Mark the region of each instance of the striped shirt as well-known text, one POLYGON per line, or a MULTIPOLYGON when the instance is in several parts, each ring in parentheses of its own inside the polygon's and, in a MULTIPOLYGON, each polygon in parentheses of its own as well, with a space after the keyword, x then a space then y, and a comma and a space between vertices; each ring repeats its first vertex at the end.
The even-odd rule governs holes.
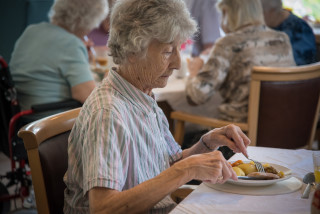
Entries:
MULTIPOLYGON (((164 170, 170 167, 170 164, 181 158, 182 152, 181 148, 175 141, 169 130, 168 122, 164 114, 157 104, 153 97, 149 96, 133 86, 119 75, 115 70, 111 70, 108 75, 98 87, 93 91, 84 104, 72 130, 69 137, 68 154, 68 169, 64 177, 67 187, 65 191, 65 202, 64 213, 89 213, 88 191, 94 187, 104 187, 121 191, 129 189, 160 174, 164 170)), ((167 199, 156 205, 154 209, 149 212, 161 211, 157 213, 166 213, 174 207, 174 202, 167 199), (155 209, 158 205, 160 210, 155 209)))

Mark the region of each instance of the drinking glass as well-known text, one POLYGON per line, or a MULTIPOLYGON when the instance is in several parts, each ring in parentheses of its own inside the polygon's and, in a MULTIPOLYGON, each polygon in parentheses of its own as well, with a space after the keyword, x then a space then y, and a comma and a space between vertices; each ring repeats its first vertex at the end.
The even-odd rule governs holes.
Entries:
POLYGON ((314 151, 313 154, 313 161, 314 169, 315 181, 317 185, 320 184, 320 151, 314 151))

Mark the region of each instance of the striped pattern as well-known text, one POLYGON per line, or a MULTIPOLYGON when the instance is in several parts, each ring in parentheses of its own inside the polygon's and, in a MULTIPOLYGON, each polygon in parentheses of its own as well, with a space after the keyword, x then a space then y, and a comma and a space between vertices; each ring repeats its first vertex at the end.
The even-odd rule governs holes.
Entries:
MULTIPOLYGON (((174 140, 169 130, 169 126, 166 118, 154 99, 139 90, 122 78, 115 70, 111 70, 107 78, 94 90, 85 103, 70 134, 68 151, 69 159, 67 172, 64 178, 67 188, 65 192, 65 213, 88 213, 88 196, 87 191, 94 187, 106 187, 120 191, 129 189, 139 184, 156 176, 162 171, 170 167, 170 163, 175 161, 181 157, 181 148, 174 140)), ((166 205, 162 207, 170 206, 166 205)))

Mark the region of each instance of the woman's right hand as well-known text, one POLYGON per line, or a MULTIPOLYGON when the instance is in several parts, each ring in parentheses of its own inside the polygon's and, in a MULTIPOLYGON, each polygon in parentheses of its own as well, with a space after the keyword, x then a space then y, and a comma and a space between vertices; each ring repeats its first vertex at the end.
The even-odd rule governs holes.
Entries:
POLYGON ((214 152, 200 154, 191 156, 176 163, 174 166, 183 168, 183 170, 187 170, 187 174, 190 176, 190 180, 194 179, 214 183, 223 183, 229 179, 237 180, 237 175, 233 170, 231 166, 223 156, 220 151, 212 151, 214 152))

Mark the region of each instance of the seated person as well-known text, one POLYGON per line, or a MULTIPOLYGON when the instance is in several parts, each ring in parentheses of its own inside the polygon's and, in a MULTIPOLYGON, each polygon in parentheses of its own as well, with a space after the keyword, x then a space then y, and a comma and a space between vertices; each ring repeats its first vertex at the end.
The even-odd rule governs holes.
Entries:
POLYGON ((290 12, 282 8, 282 0, 261 0, 263 8, 265 21, 267 26, 275 30, 285 32, 289 36, 290 40, 293 50, 294 58, 297 65, 304 65, 313 63, 317 61, 317 53, 315 37, 312 29, 303 19, 299 18, 290 12))
POLYGON ((180 67, 180 55, 179 51, 181 44, 193 35, 196 30, 196 23, 190 16, 183 0, 126 0, 115 2, 111 16, 111 26, 108 46, 115 62, 119 67, 112 70, 99 86, 93 91, 84 104, 70 134, 68 148, 68 168, 64 178, 66 184, 64 213, 145 213, 150 212, 167 213, 176 205, 168 195, 192 179, 217 183, 222 183, 230 178, 236 180, 237 178, 230 165, 224 158, 221 152, 214 150, 223 145, 230 147, 234 151, 247 155, 246 147, 251 142, 238 127, 233 125, 213 130, 203 135, 201 140, 191 148, 183 151, 175 141, 169 129, 168 122, 163 112, 158 106, 152 92, 153 88, 165 87, 172 72, 180 67))
POLYGON ((99 27, 95 28, 88 34, 88 38, 93 42, 93 46, 106 46, 107 44, 108 39, 109 35, 110 16, 112 7, 114 4, 116 0, 108 0, 109 8, 109 15, 100 23, 99 27))
POLYGON ((49 14, 50 19, 50 23, 44 22, 38 24, 30 25, 16 42, 10 63, 11 73, 17 89, 19 102, 22 110, 30 109, 31 105, 63 101, 71 98, 83 103, 95 86, 89 66, 87 49, 82 40, 84 36, 99 24, 108 15, 108 3, 104 0, 56 0, 53 5, 49 14))
POLYGON ((219 15, 217 11, 215 6, 216 0, 185 0, 192 17, 197 21, 199 32, 195 35, 193 39, 192 56, 198 56, 204 51, 212 47, 215 41, 220 37, 219 20, 219 15))
POLYGON ((275 31, 270 29, 264 25, 263 13, 260 1, 252 0, 218 0, 217 7, 222 14, 221 27, 227 35, 217 40, 210 53, 207 63, 203 65, 203 60, 199 58, 192 59, 189 65, 190 74, 186 86, 187 97, 191 104, 199 105, 208 101, 215 92, 220 92, 222 103, 218 106, 219 115, 212 115, 220 119, 236 122, 244 122, 247 120, 249 88, 251 71, 251 66, 295 66, 292 50, 288 36, 284 33, 275 31))

